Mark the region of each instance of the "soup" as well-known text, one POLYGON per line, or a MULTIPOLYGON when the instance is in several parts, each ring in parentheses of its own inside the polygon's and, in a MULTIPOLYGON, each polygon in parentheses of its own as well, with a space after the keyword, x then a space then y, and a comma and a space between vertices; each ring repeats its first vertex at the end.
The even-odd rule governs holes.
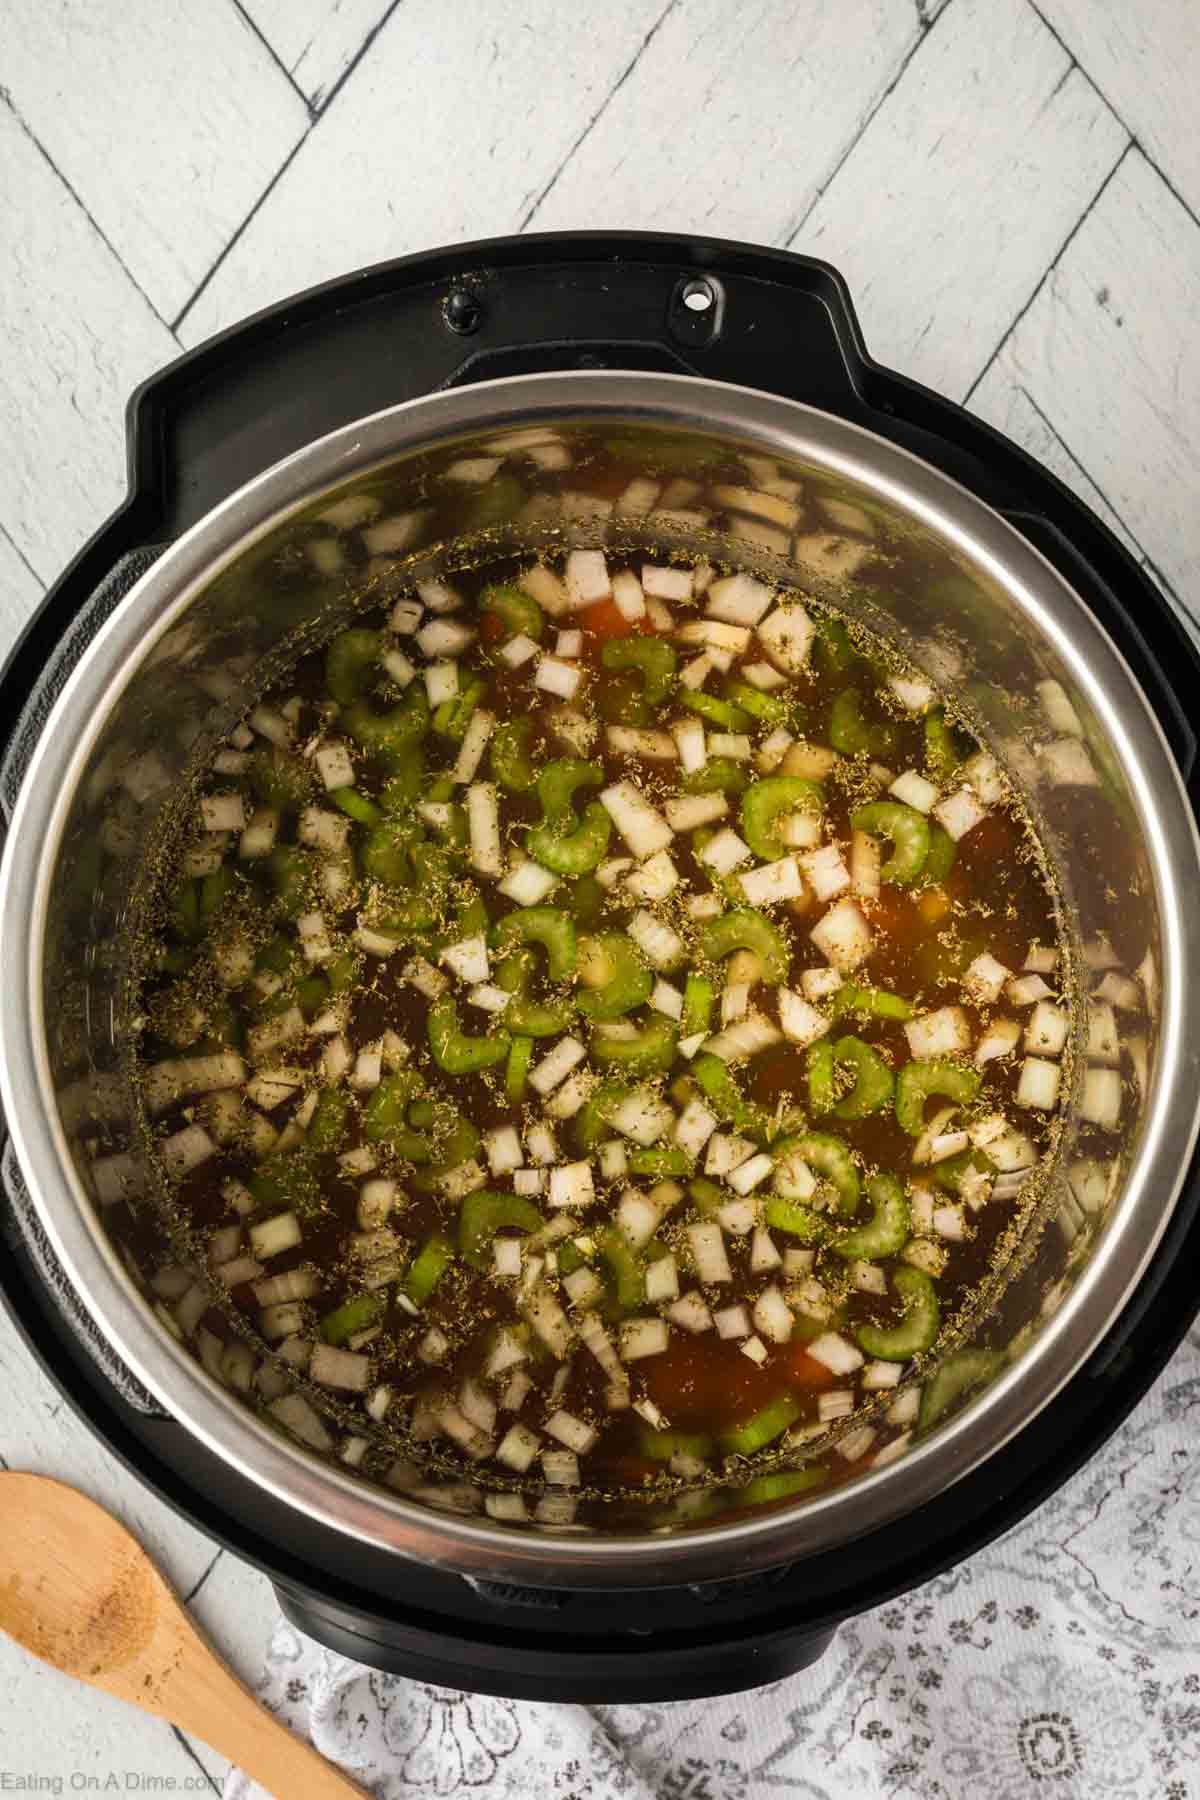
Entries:
MULTIPOLYGON (((1019 1191, 1051 1148, 1068 1088, 1069 1020, 1053 883, 1036 837, 1002 773, 926 679, 837 612, 739 568, 576 549, 422 582, 303 658, 210 759, 143 974, 136 1077, 154 1161, 169 1195, 174 1251, 153 1280, 161 1314, 215 1372, 302 1441, 414 1488, 427 1468, 469 1470, 493 1517, 571 1516, 573 1493, 705 1492, 733 1477, 749 1502, 785 1498, 903 1452, 922 1405, 921 1378, 1013 1246, 1019 1191)), ((980 1351, 925 1385, 925 1416, 987 1367, 980 1351)))

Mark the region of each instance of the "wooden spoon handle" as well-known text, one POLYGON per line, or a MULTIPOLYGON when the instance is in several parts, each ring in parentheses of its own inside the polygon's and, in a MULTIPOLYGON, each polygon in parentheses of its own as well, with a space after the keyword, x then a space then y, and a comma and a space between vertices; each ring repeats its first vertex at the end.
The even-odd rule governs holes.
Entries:
POLYGON ((185 1649, 182 1665, 172 1672, 170 1714, 173 1721, 223 1754, 279 1800, 362 1800, 366 1792, 261 1706, 207 1646, 197 1639, 185 1649))

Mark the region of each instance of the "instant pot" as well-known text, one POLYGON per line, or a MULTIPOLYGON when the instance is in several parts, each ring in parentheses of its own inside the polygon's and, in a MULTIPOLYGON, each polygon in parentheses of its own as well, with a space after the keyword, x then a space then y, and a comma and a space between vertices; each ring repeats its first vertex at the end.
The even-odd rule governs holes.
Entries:
POLYGON ((816 1660, 845 1619, 931 1577, 1012 1526, 1073 1473, 1128 1414, 1168 1359, 1196 1312, 1200 1026, 1190 1002, 1200 968, 1196 739, 1188 715, 1200 659, 1174 611, 1103 524, 1048 472, 965 410, 871 362, 838 273, 806 258, 717 241, 606 234, 500 239, 402 259, 309 291, 212 340, 145 384, 129 406, 129 495, 44 600, 4 668, 1 797, 8 827, 0 892, 6 1235, 0 1289, 30 1348, 93 1431, 160 1497, 273 1581, 286 1616, 323 1643, 372 1665, 454 1687, 548 1700, 676 1699, 752 1687, 816 1660), (954 1403, 914 1432, 903 1453, 814 1499, 692 1518, 607 1521, 603 1508, 537 1508, 524 1520, 498 1519, 462 1477, 398 1491, 278 1431, 154 1309, 146 1249, 108 1229, 114 1197, 98 1168, 139 1170, 123 1055, 129 1036, 122 929, 135 902, 140 858, 192 768, 291 642, 349 616, 363 586, 440 572, 478 529, 498 548, 637 542, 721 554, 835 599, 954 691, 979 736, 1021 785, 1052 853, 1069 903, 1076 986, 1127 997, 1119 1064, 1075 1007, 1069 1123, 1003 1278, 942 1371, 954 1403), (685 484, 715 449, 742 462, 749 497, 722 513, 681 489, 628 520, 587 493, 587 445, 619 436, 632 460, 685 484), (752 503, 758 479, 821 498, 823 523, 801 538, 752 503), (910 579, 893 592, 870 559, 872 533, 904 544, 910 579), (473 461, 491 490, 447 478, 473 461))

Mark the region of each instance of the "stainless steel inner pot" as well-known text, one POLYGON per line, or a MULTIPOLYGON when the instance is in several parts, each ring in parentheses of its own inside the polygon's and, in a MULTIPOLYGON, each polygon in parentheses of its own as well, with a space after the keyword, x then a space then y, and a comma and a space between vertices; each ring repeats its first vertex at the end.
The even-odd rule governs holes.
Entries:
POLYGON ((232 1466, 299 1510, 352 1537, 464 1573, 559 1586, 648 1586, 730 1575, 818 1553, 910 1512, 995 1452, 1065 1384, 1123 1310, 1169 1219, 1194 1142, 1199 1101, 1200 1030, 1188 1002, 1200 953, 1200 845, 1181 782, 1156 721, 1125 662, 1078 596, 1003 519, 935 469, 859 429, 787 400, 686 377, 588 371, 491 382, 402 405, 335 432, 284 461, 237 493, 166 551, 101 629, 54 707, 25 780, 0 868, 0 1090, 19 1161, 51 1241, 101 1331, 160 1403, 232 1466), (544 1519, 508 1526, 484 1516, 464 1484, 403 1494, 363 1480, 280 1433, 204 1368, 152 1310, 140 1261, 108 1236, 94 1162, 121 1151, 133 1115, 121 1064, 127 1002, 121 925, 133 903, 140 856, 206 745, 223 732, 287 643, 347 616, 363 586, 313 520, 338 501, 349 532, 364 491, 376 500, 370 578, 378 591, 444 567, 478 523, 478 491, 443 480, 450 464, 488 455, 504 458, 485 535, 496 548, 631 542, 710 549, 840 603, 894 642, 964 703, 976 731, 1021 786, 1053 855, 1074 922, 1077 972, 1085 991, 1116 961, 1109 942, 1138 945, 1146 1011, 1125 1046, 1120 1117, 1111 1125, 1086 1117, 1091 1045, 1083 1006, 1074 1024, 1075 1110, 1018 1260, 1024 1270, 978 1338, 1000 1351, 991 1380, 892 1462, 822 1496, 735 1522, 620 1533, 544 1519), (597 434, 635 432, 651 468, 668 445, 673 474, 701 466, 715 443, 744 464, 747 491, 772 475, 797 481, 824 506, 794 530, 746 504, 718 515, 700 498, 672 511, 625 517, 587 495, 587 447, 597 434), (864 555, 850 508, 907 549, 923 573, 900 594, 856 576, 864 555), (528 457, 551 427, 567 457, 528 457), (1104 794, 1106 827, 1096 830, 1096 793, 1104 794))

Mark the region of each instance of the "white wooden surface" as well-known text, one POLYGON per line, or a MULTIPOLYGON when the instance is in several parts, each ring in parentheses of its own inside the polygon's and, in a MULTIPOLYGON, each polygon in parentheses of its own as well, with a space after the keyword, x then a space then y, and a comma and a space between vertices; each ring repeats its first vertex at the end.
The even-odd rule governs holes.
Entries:
MULTIPOLYGON (((6 649, 41 592, 123 492, 123 405, 150 370, 253 308, 358 264, 453 239, 516 230, 633 226, 754 238, 830 257, 850 278, 873 354, 967 402, 1049 464, 1101 514, 1182 606, 1200 595, 1200 7, 1195 0, 674 0, 614 0, 587 8, 511 0, 102 0, 0 0, 0 650, 6 649)), ((77 1482, 133 1524, 244 1674, 253 1679, 274 1608, 267 1587, 146 1496, 73 1418, 0 1321, 0 1457, 77 1482)), ((74 1773, 220 1781, 220 1758, 35 1666, 0 1641, 0 1769, 72 1778, 74 1773)))

